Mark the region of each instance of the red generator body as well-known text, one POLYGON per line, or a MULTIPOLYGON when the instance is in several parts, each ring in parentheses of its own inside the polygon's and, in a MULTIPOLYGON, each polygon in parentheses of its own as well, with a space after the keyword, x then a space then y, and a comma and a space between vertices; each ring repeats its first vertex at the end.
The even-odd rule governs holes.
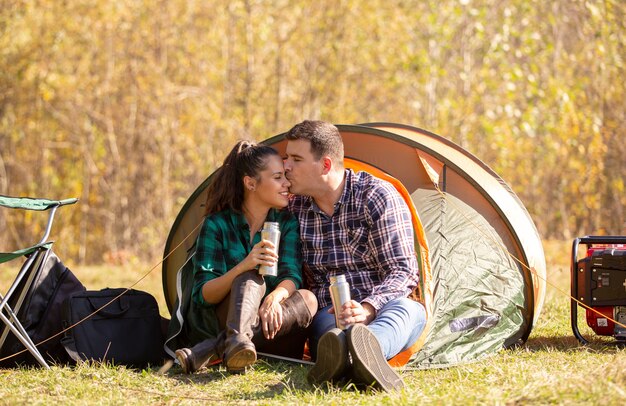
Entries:
POLYGON ((626 342, 626 297, 626 236, 586 236, 574 239, 572 250, 571 273, 571 296, 577 300, 571 299, 571 321, 573 334, 583 344, 589 343, 581 334, 577 326, 579 301, 593 310, 586 308, 586 322, 596 335, 611 336, 622 342, 626 342), (579 244, 586 244, 586 255, 579 259, 579 244))

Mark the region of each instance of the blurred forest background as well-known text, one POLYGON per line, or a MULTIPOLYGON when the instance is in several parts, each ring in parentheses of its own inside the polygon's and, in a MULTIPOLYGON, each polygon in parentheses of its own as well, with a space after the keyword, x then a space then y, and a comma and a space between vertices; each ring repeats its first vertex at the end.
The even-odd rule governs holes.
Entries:
MULTIPOLYGON (((160 259, 172 223, 185 201, 200 183, 219 166, 230 146, 239 138, 262 140, 283 132, 304 119, 322 119, 340 124, 386 121, 412 125, 439 134, 464 147, 493 168, 519 196, 533 218, 543 239, 567 239, 593 233, 626 234, 626 108, 626 2, 619 0, 271 0, 115 0, 0 0, 0 195, 81 198, 77 205, 60 209, 52 234, 61 257, 81 263, 160 259)), ((8 250, 30 244, 39 237, 45 224, 40 213, 19 214, 5 209, 0 212, 0 248, 8 250)))

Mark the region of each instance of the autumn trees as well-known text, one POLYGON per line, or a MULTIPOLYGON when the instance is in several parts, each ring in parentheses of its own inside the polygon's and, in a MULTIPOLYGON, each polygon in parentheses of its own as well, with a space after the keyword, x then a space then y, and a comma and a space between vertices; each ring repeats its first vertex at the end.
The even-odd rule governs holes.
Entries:
MULTIPOLYGON (((626 233, 625 145, 625 4, 617 0, 401 1, 397 0, 245 1, 68 1, 0 1, 0 194, 82 198, 78 205, 60 215, 56 230, 61 250, 78 261, 97 262, 107 253, 124 251, 147 258, 158 258, 175 215, 194 188, 220 164, 226 150, 239 138, 265 139, 306 118, 319 118, 343 124, 379 121, 406 123, 437 133, 470 150, 503 177, 524 202, 544 238, 564 238, 593 233, 626 233)), ((11 248, 31 239, 38 226, 34 219, 0 213, 1 243, 11 248)))

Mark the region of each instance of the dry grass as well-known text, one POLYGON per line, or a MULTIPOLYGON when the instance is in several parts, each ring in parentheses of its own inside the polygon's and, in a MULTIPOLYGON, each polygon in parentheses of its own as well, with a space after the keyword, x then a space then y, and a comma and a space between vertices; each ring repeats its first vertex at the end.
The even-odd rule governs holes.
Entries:
MULTIPOLYGON (((228 375, 220 367, 190 376, 182 375, 176 366, 164 375, 158 375, 157 368, 140 371, 95 364, 74 367, 54 367, 50 370, 36 369, 0 370, 0 403, 13 404, 27 403, 112 404, 319 404, 348 404, 353 405, 386 404, 571 404, 626 405, 626 352, 611 339, 603 339, 590 333, 582 319, 578 322, 583 334, 593 338, 591 346, 581 346, 571 334, 569 299, 569 268, 570 242, 543 242, 548 264, 548 284, 545 304, 539 320, 525 346, 519 349, 503 351, 495 357, 471 364, 442 370, 402 371, 408 389, 398 393, 357 392, 352 388, 314 388, 306 383, 307 366, 261 361, 247 375, 228 375)), ((134 264, 122 267, 71 267, 89 289, 129 286, 147 272, 151 267, 134 264)), ((164 315, 168 316, 162 292, 161 269, 158 267, 134 288, 151 292, 158 300, 164 315)))

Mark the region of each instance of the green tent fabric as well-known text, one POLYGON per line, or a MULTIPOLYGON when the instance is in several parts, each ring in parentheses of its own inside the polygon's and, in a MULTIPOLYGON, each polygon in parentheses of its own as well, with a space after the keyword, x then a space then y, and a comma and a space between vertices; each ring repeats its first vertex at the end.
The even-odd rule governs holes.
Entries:
POLYGON ((430 249, 433 285, 432 316, 434 321, 422 348, 408 364, 418 368, 444 367, 474 361, 520 341, 531 322, 532 314, 525 305, 524 292, 525 279, 519 265, 508 254, 501 239, 490 224, 472 208, 456 197, 448 194, 422 189, 412 195, 427 235, 430 249))

